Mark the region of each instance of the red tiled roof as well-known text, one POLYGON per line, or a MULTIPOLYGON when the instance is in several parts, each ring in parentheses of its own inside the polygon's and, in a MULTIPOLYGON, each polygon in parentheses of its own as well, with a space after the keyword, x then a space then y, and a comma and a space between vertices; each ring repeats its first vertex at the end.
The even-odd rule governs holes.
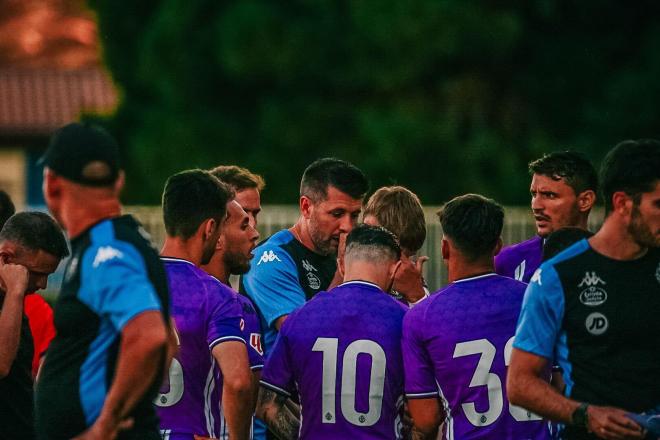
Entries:
POLYGON ((60 126, 77 119, 83 111, 105 113, 112 111, 116 106, 118 98, 117 93, 112 82, 105 72, 97 68, 88 68, 75 70, 8 69, 0 69, 0 135, 49 135, 60 126))

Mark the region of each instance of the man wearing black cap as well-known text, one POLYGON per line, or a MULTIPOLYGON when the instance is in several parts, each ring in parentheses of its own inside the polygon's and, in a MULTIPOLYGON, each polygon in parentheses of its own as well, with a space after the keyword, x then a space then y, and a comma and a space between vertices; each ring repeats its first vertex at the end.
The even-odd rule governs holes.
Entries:
POLYGON ((121 216, 119 193, 123 185, 123 173, 120 169, 118 147, 114 139, 100 127, 75 123, 65 126, 56 132, 44 157, 44 195, 50 211, 66 230, 71 240, 72 255, 66 270, 62 287, 55 309, 56 336, 49 349, 36 392, 36 429, 38 438, 49 439, 71 438, 92 439, 158 439, 157 422, 151 401, 156 395, 166 357, 167 324, 169 320, 167 278, 157 254, 141 226, 131 216, 121 216))

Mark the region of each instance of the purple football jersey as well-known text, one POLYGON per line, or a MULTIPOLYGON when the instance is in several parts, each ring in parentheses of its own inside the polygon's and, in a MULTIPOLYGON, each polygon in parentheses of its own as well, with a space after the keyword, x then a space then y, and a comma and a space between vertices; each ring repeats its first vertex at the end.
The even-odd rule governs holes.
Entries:
POLYGON ((549 425, 539 417, 523 409, 509 404, 505 388, 506 376, 516 325, 526 286, 520 282, 494 273, 456 281, 410 310, 404 319, 402 345, 405 369, 405 392, 408 399, 441 397, 444 401, 448 415, 444 430, 444 439, 549 439, 549 425))
POLYGON ((285 395, 298 393, 301 403, 302 419, 300 439, 400 439, 400 413, 403 400, 403 369, 400 344, 403 318, 406 308, 373 284, 360 281, 346 282, 328 292, 320 293, 288 317, 283 326, 263 371, 262 385, 285 395))
POLYGON ((499 254, 495 257, 495 270, 497 274, 508 277, 527 283, 529 282, 533 274, 540 265, 542 261, 544 240, 539 236, 536 236, 523 242, 508 246, 502 249, 499 254))
POLYGON ((187 261, 173 258, 162 258, 167 273, 171 299, 171 315, 174 320, 179 350, 171 364, 169 378, 163 386, 155 401, 157 407, 163 439, 175 440, 192 439, 194 434, 216 438, 221 428, 221 407, 222 383, 218 368, 211 351, 217 344, 231 340, 244 342, 243 321, 240 303, 232 290, 187 261))
MULTIPOLYGON (((259 318, 253 305, 250 299, 244 296, 234 292, 239 303, 240 303, 244 320, 244 329, 243 331, 244 337, 248 344, 247 348, 250 368, 254 372, 262 370, 264 365, 264 355, 261 338, 261 330, 259 318)), ((218 436, 216 438, 221 440, 225 440, 229 438, 229 430, 223 413, 221 412, 222 420, 218 436)), ((218 368, 218 380, 222 380, 221 373, 218 368)), ((252 431, 249 438, 253 438, 252 431)))

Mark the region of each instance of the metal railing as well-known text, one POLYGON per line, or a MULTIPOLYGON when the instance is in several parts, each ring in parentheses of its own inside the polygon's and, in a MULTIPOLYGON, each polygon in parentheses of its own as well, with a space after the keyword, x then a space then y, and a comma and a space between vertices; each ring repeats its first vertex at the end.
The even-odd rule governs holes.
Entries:
MULTIPOLYGON (((442 261, 440 247, 442 236, 442 230, 436 214, 440 207, 432 206, 424 208, 427 226, 427 237, 419 255, 426 255, 431 258, 425 266, 425 277, 432 291, 439 289, 446 284, 447 276, 445 267, 442 261)), ((505 223, 502 235, 505 244, 516 243, 527 239, 534 235, 535 231, 534 223, 529 208, 523 207, 505 207, 505 223)), ((264 205, 260 214, 258 228, 263 240, 279 230, 290 227, 297 219, 299 214, 298 207, 294 205, 264 205)), ((161 208, 157 206, 127 206, 124 211, 134 215, 141 221, 145 228, 152 236, 155 243, 160 247, 164 241, 165 233, 162 218, 161 208)), ((595 231, 602 222, 603 215, 602 210, 597 210, 590 216, 590 228, 595 231)))

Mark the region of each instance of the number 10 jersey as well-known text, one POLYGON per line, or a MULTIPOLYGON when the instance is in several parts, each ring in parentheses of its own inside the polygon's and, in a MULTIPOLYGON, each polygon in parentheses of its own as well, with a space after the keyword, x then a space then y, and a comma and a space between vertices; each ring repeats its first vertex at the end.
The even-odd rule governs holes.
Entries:
POLYGON ((373 284, 360 281, 346 282, 328 292, 321 292, 286 320, 266 362, 261 382, 263 386, 284 395, 299 394, 302 414, 301 439, 400 439, 400 412, 403 399, 403 370, 400 342, 403 318, 406 308, 373 284))
POLYGON ((524 439, 545 440, 550 438, 548 423, 536 415, 508 403, 505 387, 507 369, 513 345, 513 338, 524 295, 526 284, 493 273, 455 281, 409 311, 404 319, 402 344, 405 372, 405 392, 408 399, 440 397, 443 401, 447 415, 444 427, 444 439, 524 439))

